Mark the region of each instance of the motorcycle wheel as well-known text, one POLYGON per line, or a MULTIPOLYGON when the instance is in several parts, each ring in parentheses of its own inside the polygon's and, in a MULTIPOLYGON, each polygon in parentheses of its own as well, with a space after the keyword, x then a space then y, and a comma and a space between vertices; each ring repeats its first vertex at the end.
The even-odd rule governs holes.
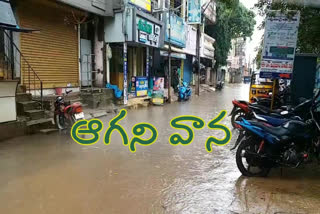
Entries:
POLYGON ((55 126, 60 130, 62 130, 66 128, 66 122, 64 116, 57 114, 55 114, 54 117, 55 126))
POLYGON ((235 127, 236 129, 236 123, 234 122, 238 121, 241 121, 242 118, 245 118, 246 113, 241 109, 237 109, 232 115, 231 119, 231 123, 234 129, 235 127))
POLYGON ((250 177, 266 177, 269 173, 271 169, 266 167, 262 166, 259 160, 259 158, 248 155, 248 152, 253 153, 257 153, 257 152, 259 148, 259 143, 251 138, 248 138, 243 141, 242 141, 237 150, 236 155, 236 160, 237 166, 242 175, 250 177))

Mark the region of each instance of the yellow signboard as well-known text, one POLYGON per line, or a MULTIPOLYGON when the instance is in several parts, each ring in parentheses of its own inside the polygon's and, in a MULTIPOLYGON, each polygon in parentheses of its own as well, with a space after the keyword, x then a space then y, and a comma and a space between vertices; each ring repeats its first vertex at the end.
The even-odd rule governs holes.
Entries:
POLYGON ((129 3, 133 4, 142 9, 148 12, 151 12, 151 0, 129 0, 129 3))

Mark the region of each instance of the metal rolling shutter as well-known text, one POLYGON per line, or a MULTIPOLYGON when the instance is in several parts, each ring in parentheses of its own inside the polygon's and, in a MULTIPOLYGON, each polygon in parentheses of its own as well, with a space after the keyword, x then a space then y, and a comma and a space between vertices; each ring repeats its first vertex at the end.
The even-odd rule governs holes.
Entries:
MULTIPOLYGON (((19 1, 18 10, 18 14, 21 27, 31 28, 40 30, 40 33, 21 34, 21 51, 27 59, 30 64, 37 73, 44 84, 44 88, 65 87, 69 82, 74 86, 79 86, 78 53, 78 41, 77 30, 74 24, 70 19, 72 13, 54 2, 37 0, 25 0, 23 1, 19 1)), ((22 68, 23 76, 27 80, 26 72, 22 68)))

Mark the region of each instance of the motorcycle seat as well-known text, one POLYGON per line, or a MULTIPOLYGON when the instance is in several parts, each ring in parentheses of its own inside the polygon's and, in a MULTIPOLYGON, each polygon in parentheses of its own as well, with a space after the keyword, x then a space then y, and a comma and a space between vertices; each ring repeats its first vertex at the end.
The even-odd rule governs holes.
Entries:
POLYGON ((280 139, 287 138, 286 135, 287 137, 290 133, 290 130, 285 128, 281 126, 275 127, 271 126, 267 126, 265 123, 253 121, 249 121, 252 125, 263 129, 266 132, 274 136, 275 136, 280 139))
POLYGON ((251 104, 247 101, 242 100, 238 100, 239 103, 249 105, 251 104))
POLYGON ((280 109, 270 110, 270 108, 260 105, 256 104, 250 104, 249 107, 250 108, 255 111, 261 112, 265 114, 269 114, 273 113, 275 114, 279 114, 284 110, 280 109))
MULTIPOLYGON (((256 116, 261 118, 261 120, 265 120, 265 122, 272 125, 273 126, 279 126, 284 125, 287 121, 288 123, 288 119, 281 118, 277 117, 275 117, 264 115, 258 115, 256 116)), ((255 118, 258 119, 260 118, 255 118)))

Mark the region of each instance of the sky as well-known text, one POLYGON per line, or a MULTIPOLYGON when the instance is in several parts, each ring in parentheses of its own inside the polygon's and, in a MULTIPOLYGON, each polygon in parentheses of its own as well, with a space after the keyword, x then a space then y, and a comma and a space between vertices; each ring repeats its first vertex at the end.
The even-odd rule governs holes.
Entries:
MULTIPOLYGON (((252 10, 256 13, 256 18, 255 18, 257 23, 255 27, 255 30, 251 39, 252 40, 248 39, 247 42, 246 53, 247 63, 248 63, 250 59, 251 63, 252 61, 256 56, 257 52, 255 50, 260 44, 261 39, 264 33, 264 31, 263 30, 259 30, 258 27, 262 22, 264 18, 258 15, 257 10, 255 9, 252 10)), ((254 4, 258 2, 258 0, 240 0, 240 1, 243 5, 249 9, 250 9, 254 8, 254 4)))

